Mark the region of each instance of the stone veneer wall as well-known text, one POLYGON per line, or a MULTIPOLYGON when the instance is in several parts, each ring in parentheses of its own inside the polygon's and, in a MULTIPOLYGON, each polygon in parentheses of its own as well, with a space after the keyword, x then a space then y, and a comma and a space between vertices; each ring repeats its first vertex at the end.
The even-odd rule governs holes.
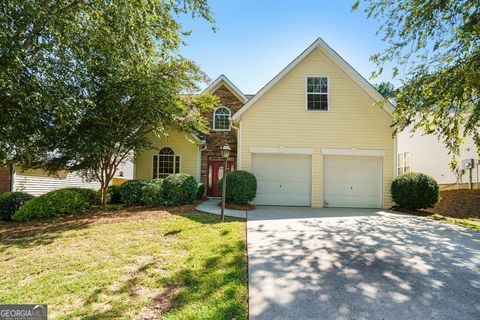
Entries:
MULTIPOLYGON (((214 156, 216 157, 221 155, 219 151, 222 145, 226 144, 227 142, 232 150, 230 156, 236 158, 237 152, 237 140, 236 135, 237 133, 235 129, 231 128, 231 131, 225 131, 219 132, 213 131, 213 110, 205 114, 209 121, 210 131, 206 138, 207 144, 207 149, 202 152, 201 171, 202 182, 207 186, 208 162, 208 157, 214 156)), ((222 85, 212 93, 220 98, 220 105, 228 107, 230 110, 232 115, 238 111, 243 106, 243 102, 238 99, 225 85, 222 85)))

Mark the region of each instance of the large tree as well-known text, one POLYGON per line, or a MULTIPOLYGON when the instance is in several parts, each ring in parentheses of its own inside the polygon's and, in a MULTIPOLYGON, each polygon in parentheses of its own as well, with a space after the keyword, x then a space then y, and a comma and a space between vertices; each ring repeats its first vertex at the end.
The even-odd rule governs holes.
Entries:
POLYGON ((373 77, 383 72, 386 66, 393 62, 393 77, 402 77, 402 85, 397 91, 395 99, 397 105, 394 112, 394 124, 397 131, 410 127, 414 130, 421 130, 428 134, 434 134, 441 140, 452 154, 452 169, 457 166, 456 158, 459 154, 461 144, 467 136, 472 136, 480 154, 480 2, 476 0, 395 0, 391 1, 375 0, 356 1, 353 7, 355 11, 363 1, 366 5, 365 10, 369 18, 377 19, 381 24, 378 32, 387 45, 385 50, 372 56, 371 59, 378 67, 373 77))
POLYGON ((177 21, 180 14, 186 14, 212 21, 206 0, 179 0, 173 1, 151 0, 81 0, 37 1, 2 1, 0 13, 2 28, 0 35, 0 153, 13 155, 16 162, 26 166, 42 168, 52 172, 62 169, 81 170, 101 182, 104 202, 106 189, 118 165, 129 158, 134 150, 152 146, 146 135, 151 132, 160 133, 168 126, 177 126, 187 131, 202 130, 201 110, 215 101, 211 96, 189 98, 188 94, 198 89, 197 84, 206 78, 194 63, 180 56, 178 51, 184 35, 188 34, 177 21))
POLYGON ((395 96, 395 89, 394 85, 390 82, 386 81, 382 81, 382 82, 375 84, 374 85, 374 86, 377 90, 380 93, 386 98, 391 98, 395 96))

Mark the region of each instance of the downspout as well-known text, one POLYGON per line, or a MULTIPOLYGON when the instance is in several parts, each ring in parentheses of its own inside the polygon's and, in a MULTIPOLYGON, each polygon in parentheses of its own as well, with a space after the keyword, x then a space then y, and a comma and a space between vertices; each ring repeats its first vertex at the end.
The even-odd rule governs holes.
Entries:
POLYGON ((202 152, 204 152, 207 148, 207 142, 205 138, 203 146, 201 144, 199 147, 199 151, 198 162, 197 167, 198 165, 198 171, 197 173, 198 177, 198 181, 201 182, 202 178, 202 152))
POLYGON ((230 118, 230 124, 232 128, 236 130, 237 140, 237 160, 236 169, 239 170, 241 169, 240 164, 241 166, 241 141, 240 126, 238 127, 234 126, 234 124, 232 120, 230 118))

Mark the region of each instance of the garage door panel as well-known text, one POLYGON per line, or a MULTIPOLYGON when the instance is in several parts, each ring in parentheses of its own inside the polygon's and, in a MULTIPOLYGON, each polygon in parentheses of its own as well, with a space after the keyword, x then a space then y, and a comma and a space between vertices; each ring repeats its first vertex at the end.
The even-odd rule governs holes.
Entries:
POLYGON ((311 206, 311 163, 310 156, 304 155, 266 154, 252 154, 252 170, 257 179, 257 195, 254 201, 255 204, 268 205, 280 205, 307 206, 311 206))
POLYGON ((327 207, 354 207, 377 208, 382 207, 382 193, 383 195, 382 184, 383 175, 382 173, 383 161, 381 157, 342 156, 324 156, 324 198, 327 207))

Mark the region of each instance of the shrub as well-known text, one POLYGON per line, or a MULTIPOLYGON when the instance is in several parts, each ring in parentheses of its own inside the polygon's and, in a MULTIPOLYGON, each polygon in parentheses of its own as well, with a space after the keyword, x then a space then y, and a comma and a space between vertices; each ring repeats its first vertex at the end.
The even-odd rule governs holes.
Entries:
POLYGON ((92 189, 82 188, 65 188, 59 190, 67 190, 75 192, 83 195, 87 200, 89 204, 89 205, 98 204, 100 203, 100 199, 99 194, 98 192, 92 189))
POLYGON ((129 206, 136 205, 144 205, 142 188, 147 185, 147 182, 138 180, 129 180, 121 185, 120 192, 122 202, 129 206))
POLYGON ((199 182, 197 185, 197 199, 199 199, 203 198, 205 190, 205 186, 204 183, 199 182))
POLYGON ((418 173, 407 173, 397 177, 392 181, 391 191, 393 199, 398 206, 408 209, 419 209, 432 208, 439 200, 439 187, 436 181, 432 178, 424 174, 418 173))
POLYGON ((121 192, 120 194, 121 186, 115 185, 110 185, 108 188, 107 193, 107 197, 108 203, 113 204, 117 204, 122 203, 121 192))
POLYGON ((29 201, 18 210, 12 217, 13 220, 21 221, 25 221, 37 218, 58 216, 81 213, 98 201, 97 192, 91 189, 69 188, 52 191, 29 201))
POLYGON ((0 219, 7 221, 11 220, 11 218, 18 209, 28 201, 35 197, 27 193, 21 192, 6 192, 1 194, 0 195, 0 219))
POLYGON ((197 183, 194 177, 190 175, 186 174, 173 174, 166 177, 163 181, 163 188, 164 204, 168 206, 174 206, 184 204, 188 204, 193 203, 197 196, 198 192, 197 183))
POLYGON ((157 207, 163 204, 163 184, 162 180, 157 179, 146 185, 142 188, 143 196, 143 200, 145 204, 146 205, 152 207, 157 207))
MULTIPOLYGON (((257 182, 255 177, 252 173, 245 171, 238 170, 240 171, 232 171, 227 173, 226 178, 226 193, 225 197, 227 202, 239 204, 246 204, 251 201, 253 201, 256 195, 257 187, 257 182)), ((220 179, 218 183, 219 190, 222 190, 222 179, 220 179)))

